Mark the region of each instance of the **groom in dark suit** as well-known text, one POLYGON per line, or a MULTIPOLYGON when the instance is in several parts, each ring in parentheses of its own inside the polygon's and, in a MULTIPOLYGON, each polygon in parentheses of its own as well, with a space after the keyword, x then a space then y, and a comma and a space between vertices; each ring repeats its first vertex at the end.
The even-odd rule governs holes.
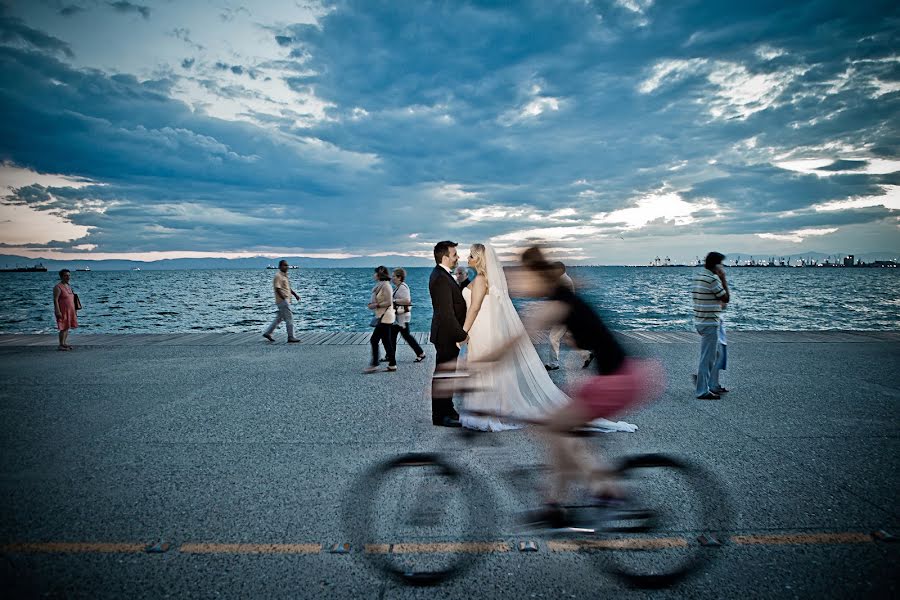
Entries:
MULTIPOLYGON (((463 328, 467 307, 461 291, 469 283, 468 279, 459 284, 452 274, 458 263, 457 244, 450 241, 442 241, 434 246, 434 257, 437 264, 430 277, 429 287, 433 308, 430 341, 434 344, 436 352, 436 371, 455 370, 460 349, 456 344, 468 341, 468 333, 463 328)), ((444 396, 432 383, 432 421, 435 426, 460 427, 459 415, 453 407, 452 396, 444 396)))

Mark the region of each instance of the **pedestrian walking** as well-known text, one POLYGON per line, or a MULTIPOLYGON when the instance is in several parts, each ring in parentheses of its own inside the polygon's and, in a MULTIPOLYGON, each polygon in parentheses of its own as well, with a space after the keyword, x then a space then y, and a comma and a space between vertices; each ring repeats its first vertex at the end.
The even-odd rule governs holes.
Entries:
POLYGON ((700 357, 696 385, 696 398, 706 400, 714 400, 722 398, 715 390, 720 389, 717 364, 719 343, 720 315, 723 305, 729 303, 730 295, 719 274, 725 272, 722 263, 726 256, 718 252, 711 252, 706 256, 704 268, 694 275, 692 292, 695 329, 701 337, 700 357))
POLYGON ((395 311, 393 305, 393 291, 391 287, 388 269, 384 266, 379 266, 374 270, 373 277, 376 283, 373 288, 368 308, 373 311, 373 317, 370 324, 374 329, 370 342, 372 353, 370 366, 365 369, 364 373, 372 373, 378 370, 379 354, 378 346, 380 342, 384 347, 388 362, 387 371, 397 371, 394 346, 392 342, 391 329, 395 321, 395 311))
POLYGON ((275 341, 272 334, 282 321, 286 323, 288 343, 298 343, 300 340, 294 336, 293 317, 291 306, 292 298, 300 300, 299 295, 292 290, 288 276, 289 266, 288 261, 282 259, 279 263, 279 270, 273 278, 273 286, 277 311, 276 316, 271 324, 263 334, 264 338, 271 342, 275 341))
POLYGON ((68 336, 71 329, 78 327, 77 316, 77 309, 81 307, 76 303, 77 298, 70 285, 70 271, 62 268, 59 272, 59 282, 54 286, 53 295, 54 312, 58 330, 59 341, 58 350, 63 351, 73 350, 75 348, 68 344, 68 336))
MULTIPOLYGON (((549 347, 549 360, 544 366, 549 371, 560 369, 559 359, 561 342, 567 331, 566 327, 562 324, 558 324, 551 328, 548 335, 549 347)), ((558 261, 552 263, 554 275, 558 275, 558 285, 574 293, 575 289, 574 283, 567 273, 564 263, 558 261)))
POLYGON ((392 280, 395 287, 393 295, 393 300, 396 317, 395 323, 392 325, 391 338, 392 345, 396 353, 398 335, 402 335, 403 338, 416 355, 414 362, 422 362, 426 357, 424 351, 410 332, 411 311, 412 305, 410 288, 405 281, 407 273, 403 268, 395 268, 392 280))

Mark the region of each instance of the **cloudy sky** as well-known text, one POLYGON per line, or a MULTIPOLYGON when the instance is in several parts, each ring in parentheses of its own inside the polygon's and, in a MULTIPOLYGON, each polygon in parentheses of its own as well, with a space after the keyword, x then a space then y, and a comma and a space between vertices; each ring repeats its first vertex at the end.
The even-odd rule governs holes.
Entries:
POLYGON ((900 13, 895 2, 763 1, 537 0, 533 2, 238 0, 26 0, 0 2, 0 253, 50 257, 136 258, 269 255, 344 256, 391 254, 428 256, 435 240, 490 241, 507 252, 536 240, 555 248, 559 257, 596 263, 644 264, 659 254, 686 261, 713 248, 727 253, 900 252, 900 13))

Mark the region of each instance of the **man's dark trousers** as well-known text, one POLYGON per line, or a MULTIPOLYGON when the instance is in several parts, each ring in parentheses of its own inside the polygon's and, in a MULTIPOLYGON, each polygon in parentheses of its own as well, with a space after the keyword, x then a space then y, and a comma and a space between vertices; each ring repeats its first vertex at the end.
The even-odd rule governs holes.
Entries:
MULTIPOLYGON (((432 392, 432 419, 434 425, 441 425, 444 418, 459 419, 459 415, 453 405, 452 395, 449 397, 439 396, 433 383, 432 392)), ((445 372, 448 370, 452 373, 456 368, 456 363, 461 350, 455 344, 447 345, 435 346, 436 356, 436 374, 440 370, 445 372)))

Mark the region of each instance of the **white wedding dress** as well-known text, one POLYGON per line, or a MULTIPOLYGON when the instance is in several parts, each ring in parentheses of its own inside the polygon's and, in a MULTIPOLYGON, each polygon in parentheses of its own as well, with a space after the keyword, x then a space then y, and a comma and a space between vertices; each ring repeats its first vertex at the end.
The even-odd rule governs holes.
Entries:
MULTIPOLYGON (((518 387, 512 378, 516 375, 504 365, 502 369, 495 369, 479 374, 473 384, 479 391, 468 394, 464 400, 464 408, 477 411, 488 411, 500 414, 524 416, 517 398, 521 398, 521 394, 508 393, 518 387)), ((469 341, 465 348, 466 360, 478 361, 487 356, 504 342, 493 334, 495 327, 493 320, 495 313, 493 305, 494 299, 489 292, 483 300, 480 311, 469 332, 469 341)), ((519 428, 520 426, 503 422, 497 418, 468 415, 463 413, 460 420, 463 427, 485 431, 500 431, 519 428)), ((468 308, 471 303, 471 290, 467 286, 462 292, 468 308)))
MULTIPOLYGON (((461 415, 461 426, 471 429, 493 432, 519 428, 516 424, 504 422, 498 418, 467 415, 464 409, 528 418, 540 418, 553 410, 570 402, 570 398, 554 384, 530 339, 526 335, 497 367, 479 373, 473 383, 479 391, 468 394, 463 400, 461 415)), ((525 328, 509 296, 506 280, 501 264, 492 246, 485 245, 486 269, 489 288, 476 318, 469 332, 469 341, 466 347, 466 360, 479 361, 512 338, 525 333, 525 328)), ((627 423, 599 419, 591 423, 592 427, 602 431, 635 431, 637 426, 627 423)), ((467 287, 462 292, 468 307, 471 301, 471 290, 467 287)))

